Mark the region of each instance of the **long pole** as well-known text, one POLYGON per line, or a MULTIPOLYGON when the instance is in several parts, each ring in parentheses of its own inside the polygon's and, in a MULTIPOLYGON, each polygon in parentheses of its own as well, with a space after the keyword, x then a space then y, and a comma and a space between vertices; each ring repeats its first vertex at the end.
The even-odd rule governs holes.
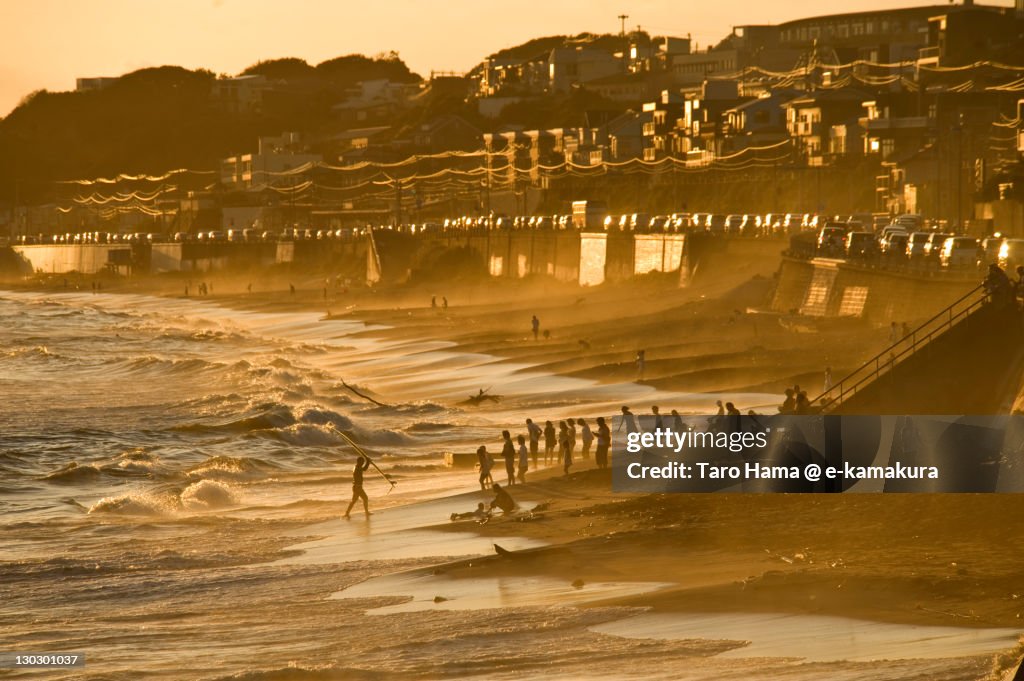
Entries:
POLYGON ((361 456, 365 458, 391 487, 389 488, 388 493, 397 485, 388 475, 384 473, 364 450, 347 435, 338 429, 332 423, 328 423, 329 428, 340 436, 361 456))

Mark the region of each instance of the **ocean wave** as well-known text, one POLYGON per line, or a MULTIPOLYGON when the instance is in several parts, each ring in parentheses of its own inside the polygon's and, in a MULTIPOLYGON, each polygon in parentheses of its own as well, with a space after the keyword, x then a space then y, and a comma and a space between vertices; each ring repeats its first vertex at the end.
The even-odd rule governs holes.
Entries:
POLYGON ((276 440, 294 446, 335 446, 346 443, 344 439, 328 426, 315 424, 297 423, 284 428, 269 429, 254 431, 251 435, 276 440))
POLYGON ((217 477, 238 480, 263 478, 279 470, 277 465, 255 457, 234 457, 219 455, 208 459, 186 471, 186 475, 191 478, 202 478, 217 477))
POLYGON ((181 492, 180 499, 183 508, 191 511, 212 510, 237 505, 237 497, 229 486, 221 482, 203 479, 190 485, 181 492))
POLYGON ((406 432, 415 433, 430 433, 447 431, 457 427, 453 424, 447 423, 417 422, 406 428, 406 432))
POLYGON ((42 477, 42 480, 53 483, 64 484, 75 484, 94 480, 102 475, 102 471, 97 467, 91 464, 80 465, 78 462, 72 461, 72 462, 42 477))
POLYGON ((351 428, 352 424, 351 420, 335 411, 321 408, 305 408, 301 414, 299 420, 304 423, 319 425, 331 425, 342 430, 351 428))
POLYGON ((268 670, 251 670, 214 678, 214 681, 337 681, 346 680, 357 681, 361 679, 376 679, 383 678, 377 673, 359 669, 351 669, 339 668, 327 665, 321 666, 291 666, 268 670))
POLYGON ((296 419, 290 407, 279 403, 273 403, 256 407, 255 412, 241 418, 220 423, 197 423, 175 426, 172 430, 184 432, 231 432, 240 433, 286 427, 296 423, 296 419))
POLYGON ((88 514, 109 514, 139 516, 164 516, 173 514, 178 508, 179 503, 176 498, 164 495, 153 495, 146 492, 137 491, 119 495, 105 497, 94 504, 88 510, 88 514))

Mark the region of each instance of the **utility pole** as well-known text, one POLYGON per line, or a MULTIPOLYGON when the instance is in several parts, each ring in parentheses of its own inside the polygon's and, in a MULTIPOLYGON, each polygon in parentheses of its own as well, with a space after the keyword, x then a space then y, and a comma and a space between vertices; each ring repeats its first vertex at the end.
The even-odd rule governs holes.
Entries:
POLYGON ((621 14, 617 17, 620 21, 621 26, 620 29, 620 36, 625 36, 625 22, 630 16, 625 14, 621 14))

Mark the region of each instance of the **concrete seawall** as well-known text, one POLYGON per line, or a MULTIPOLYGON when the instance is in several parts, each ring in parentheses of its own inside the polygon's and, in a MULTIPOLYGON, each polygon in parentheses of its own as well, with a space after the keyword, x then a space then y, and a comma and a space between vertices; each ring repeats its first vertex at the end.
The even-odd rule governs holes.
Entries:
POLYGON ((808 260, 784 258, 779 272, 777 286, 770 308, 777 312, 801 314, 814 317, 860 317, 874 323, 902 322, 924 318, 947 306, 979 284, 982 275, 936 273, 932 275, 906 273, 865 267, 843 261, 826 258, 815 258, 808 260))

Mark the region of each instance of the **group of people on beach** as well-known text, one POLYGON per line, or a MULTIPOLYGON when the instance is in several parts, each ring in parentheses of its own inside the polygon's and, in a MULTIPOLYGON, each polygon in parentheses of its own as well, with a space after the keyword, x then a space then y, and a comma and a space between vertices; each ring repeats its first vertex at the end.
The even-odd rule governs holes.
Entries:
MULTIPOLYGON (((582 418, 571 418, 560 421, 557 431, 552 421, 546 421, 543 428, 528 417, 525 422, 526 433, 517 435, 514 440, 509 430, 502 431, 503 446, 501 456, 504 462, 508 486, 526 483, 526 474, 531 467, 537 468, 542 439, 544 444, 544 465, 560 461, 563 469, 563 474, 567 476, 573 464, 578 440, 582 444, 581 457, 589 460, 591 448, 596 440, 595 461, 599 468, 608 468, 608 454, 611 442, 611 430, 603 417, 597 417, 596 422, 596 431, 582 418)), ((477 451, 480 474, 479 481, 481 489, 487 489, 489 484, 493 484, 492 471, 495 460, 482 444, 477 451)))

